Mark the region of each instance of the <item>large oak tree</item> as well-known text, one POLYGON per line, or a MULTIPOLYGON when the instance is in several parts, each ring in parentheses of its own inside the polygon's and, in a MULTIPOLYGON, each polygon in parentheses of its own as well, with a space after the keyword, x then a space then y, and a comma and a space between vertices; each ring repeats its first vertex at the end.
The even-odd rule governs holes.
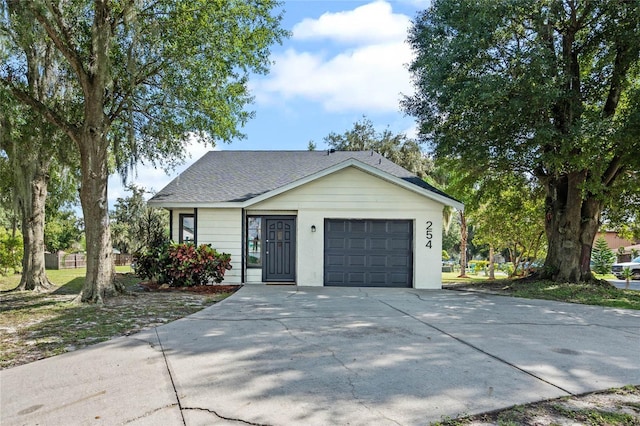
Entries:
MULTIPOLYGON (((12 173, 12 191, 14 207, 21 219, 21 228, 23 235, 23 249, 22 272, 18 290, 44 291, 52 286, 46 275, 44 256, 45 203, 47 199, 50 176, 66 157, 65 153, 72 148, 66 135, 35 112, 5 92, 0 92, 0 104, 3 108, 0 114, 0 152, 6 156, 12 173)), ((12 84, 38 102, 45 103, 58 102, 65 96, 60 74, 60 58, 53 44, 41 29, 32 26, 33 16, 21 9, 21 15, 15 15, 11 27, 3 24, 0 28, 3 37, 2 48, 9 57, 21 56, 23 60, 23 77, 14 79, 11 73, 12 84)), ((21 7, 21 3, 10 2, 0 11, 11 14, 21 7)))
POLYGON ((511 170, 537 180, 545 189, 545 230, 549 248, 542 275, 555 280, 574 282, 592 279, 589 260, 594 238, 600 224, 603 208, 619 201, 618 194, 640 192, 634 175, 640 167, 640 14, 640 1, 594 0, 500 0, 479 2, 474 0, 435 0, 432 7, 416 16, 408 39, 417 55, 410 66, 417 92, 404 100, 404 109, 419 120, 421 137, 431 142, 437 155, 456 158, 466 174, 478 176, 495 171, 511 170))
POLYGON ((61 80, 70 99, 66 103, 42 102, 22 88, 25 77, 24 54, 5 58, 0 69, 0 85, 19 101, 60 129, 74 142, 80 157, 81 179, 80 198, 84 216, 87 245, 87 273, 81 296, 83 302, 100 302, 104 296, 115 293, 107 198, 107 184, 110 158, 114 158, 119 171, 124 172, 140 158, 155 163, 182 157, 184 143, 194 134, 211 143, 216 139, 226 141, 241 135, 239 129, 252 115, 244 108, 251 100, 247 85, 249 74, 266 72, 269 64, 269 46, 286 34, 279 27, 281 16, 271 14, 278 3, 271 0, 149 0, 145 1, 125 0, 64 1, 42 0, 3 0, 3 6, 15 2, 20 5, 11 11, 2 6, 2 24, 8 28, 18 21, 32 18, 31 25, 42 30, 63 58, 60 75, 70 76, 61 80))

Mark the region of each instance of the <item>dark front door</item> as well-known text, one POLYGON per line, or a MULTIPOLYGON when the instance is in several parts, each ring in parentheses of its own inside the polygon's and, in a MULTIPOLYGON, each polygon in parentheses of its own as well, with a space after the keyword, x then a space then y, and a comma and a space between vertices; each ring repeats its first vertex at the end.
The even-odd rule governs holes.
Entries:
POLYGON ((295 281, 295 218, 291 217, 284 217, 268 218, 265 218, 265 264, 263 270, 263 279, 265 282, 282 281, 295 281))

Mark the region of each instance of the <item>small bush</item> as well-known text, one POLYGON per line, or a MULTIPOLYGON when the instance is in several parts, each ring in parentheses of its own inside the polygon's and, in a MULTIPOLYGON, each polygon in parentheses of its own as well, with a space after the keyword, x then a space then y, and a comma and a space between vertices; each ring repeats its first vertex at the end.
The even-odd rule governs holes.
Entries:
POLYGON ((135 273, 142 278, 154 280, 160 283, 166 283, 173 287, 205 285, 211 281, 218 283, 223 281, 225 272, 231 268, 231 255, 224 253, 219 253, 208 245, 181 244, 168 243, 134 255, 135 273))
POLYGON ((158 245, 145 250, 139 251, 133 254, 133 263, 132 265, 137 276, 143 279, 147 279, 161 283, 166 283, 168 280, 166 275, 166 271, 169 263, 169 247, 171 243, 170 241, 166 241, 158 245))
POLYGON ((469 261, 469 267, 472 271, 472 273, 477 274, 481 270, 486 272, 486 269, 489 263, 488 261, 482 260, 473 260, 469 261))
POLYGON ((13 234, 4 228, 0 227, 0 273, 7 275, 9 270, 20 271, 23 257, 23 244, 22 235, 17 231, 14 237, 13 234))

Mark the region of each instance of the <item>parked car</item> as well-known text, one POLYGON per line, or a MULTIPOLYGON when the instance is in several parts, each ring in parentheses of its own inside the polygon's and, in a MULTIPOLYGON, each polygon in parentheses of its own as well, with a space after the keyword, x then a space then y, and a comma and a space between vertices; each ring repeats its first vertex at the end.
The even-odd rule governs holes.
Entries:
POLYGON ((616 263, 612 265, 612 273, 619 279, 623 279, 622 271, 627 268, 631 269, 633 274, 632 279, 636 280, 640 280, 640 256, 639 256, 629 261, 631 262, 616 263))

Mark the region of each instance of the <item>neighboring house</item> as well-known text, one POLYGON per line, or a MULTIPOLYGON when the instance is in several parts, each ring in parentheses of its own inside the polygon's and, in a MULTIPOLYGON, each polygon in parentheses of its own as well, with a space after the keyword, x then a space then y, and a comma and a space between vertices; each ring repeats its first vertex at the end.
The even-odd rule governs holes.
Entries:
POLYGON ((304 286, 363 286, 441 288, 441 256, 443 207, 447 205, 462 210, 463 205, 377 153, 369 151, 210 151, 149 200, 149 205, 169 209, 171 237, 174 241, 193 241, 197 244, 210 244, 217 250, 231 254, 233 269, 226 274, 225 283, 294 283, 304 286))
POLYGON ((604 238, 607 243, 608 247, 614 251, 616 251, 621 247, 626 247, 631 246, 635 244, 640 243, 639 241, 629 240, 621 237, 614 231, 601 231, 597 233, 594 241, 601 237, 604 238))

